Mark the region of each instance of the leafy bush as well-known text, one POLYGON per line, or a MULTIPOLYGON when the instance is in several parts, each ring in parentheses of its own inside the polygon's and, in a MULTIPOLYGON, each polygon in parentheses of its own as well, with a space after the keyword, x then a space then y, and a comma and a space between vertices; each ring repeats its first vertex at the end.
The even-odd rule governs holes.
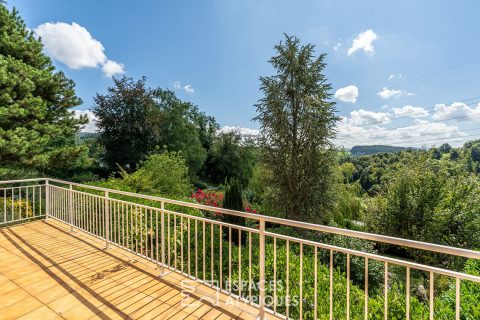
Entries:
POLYGON ((177 197, 189 195, 192 189, 188 176, 188 168, 185 161, 179 153, 175 152, 162 152, 162 153, 150 155, 145 161, 141 163, 140 168, 136 171, 130 174, 125 171, 121 170, 121 184, 128 186, 128 188, 138 193, 177 197))

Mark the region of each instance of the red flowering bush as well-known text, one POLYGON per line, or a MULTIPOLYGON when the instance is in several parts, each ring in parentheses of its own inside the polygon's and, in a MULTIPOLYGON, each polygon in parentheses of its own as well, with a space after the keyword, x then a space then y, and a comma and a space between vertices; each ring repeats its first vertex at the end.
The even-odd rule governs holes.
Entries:
POLYGON ((245 206, 245 211, 249 213, 253 213, 256 214, 257 212, 257 210, 252 208, 248 206, 246 208, 245 206))
POLYGON ((218 207, 222 207, 223 203, 223 194, 219 192, 209 191, 206 192, 201 189, 198 189, 197 191, 192 194, 191 198, 195 199, 197 203, 198 203, 209 206, 218 207))

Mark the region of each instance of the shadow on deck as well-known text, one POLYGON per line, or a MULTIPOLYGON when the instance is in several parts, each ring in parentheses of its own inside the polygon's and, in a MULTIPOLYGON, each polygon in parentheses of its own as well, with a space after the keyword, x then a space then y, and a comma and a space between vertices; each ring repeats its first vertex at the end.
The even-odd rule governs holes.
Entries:
POLYGON ((70 232, 68 225, 55 221, 38 221, 0 229, 0 318, 5 319, 143 319, 255 319, 259 313, 257 309, 242 302, 235 301, 235 305, 227 304, 233 299, 225 294, 219 294, 208 286, 187 278, 175 272, 159 277, 160 271, 157 266, 146 260, 118 248, 104 249, 106 243, 79 231, 70 232), (194 288, 187 298, 181 291, 185 286, 185 280, 194 288))

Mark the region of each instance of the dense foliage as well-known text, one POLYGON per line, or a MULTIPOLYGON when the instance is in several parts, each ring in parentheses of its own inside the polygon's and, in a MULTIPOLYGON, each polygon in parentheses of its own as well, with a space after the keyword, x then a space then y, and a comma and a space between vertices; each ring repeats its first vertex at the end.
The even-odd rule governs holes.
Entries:
POLYGON ((34 36, 33 31, 28 29, 16 10, 10 12, 2 2, 0 6, 0 159, 0 166, 29 168, 43 172, 65 169, 70 170, 85 166, 87 162, 87 150, 84 146, 75 144, 75 135, 87 121, 85 117, 76 118, 70 109, 80 104, 81 100, 75 95, 74 84, 72 80, 67 79, 63 73, 55 70, 50 59, 42 51, 43 47, 41 41, 34 36))

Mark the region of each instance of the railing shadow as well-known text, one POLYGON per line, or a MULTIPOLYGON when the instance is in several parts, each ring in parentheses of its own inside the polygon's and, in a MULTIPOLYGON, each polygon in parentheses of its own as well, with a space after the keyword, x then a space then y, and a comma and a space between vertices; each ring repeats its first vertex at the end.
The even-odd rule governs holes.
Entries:
MULTIPOLYGON (((89 294, 99 301, 102 305, 107 307, 113 311, 119 316, 126 319, 132 319, 128 314, 118 309, 114 303, 102 296, 100 292, 89 287, 89 282, 106 278, 109 273, 120 271, 124 269, 130 268, 144 275, 144 279, 149 277, 153 281, 162 283, 170 288, 167 292, 174 290, 178 291, 178 295, 183 288, 170 282, 155 276, 129 261, 102 249, 77 235, 45 221, 40 222, 35 222, 44 224, 67 236, 71 237, 108 257, 115 259, 119 264, 110 269, 99 271, 93 278, 89 276, 88 280, 80 280, 78 275, 75 275, 61 266, 57 261, 22 237, 22 235, 15 231, 10 227, 6 233, 6 228, 0 228, 0 233, 17 249, 31 261, 38 266, 60 285, 63 287, 89 309, 98 317, 104 319, 111 319, 105 312, 105 309, 101 309, 89 301, 73 287, 67 283, 57 274, 50 268, 55 268, 74 282, 80 288, 82 288, 89 294), (41 261, 23 247, 24 246, 29 249, 47 262, 48 264, 41 261)), ((189 293, 189 297, 196 300, 201 301, 203 305, 208 305, 213 309, 215 309, 230 317, 235 318, 237 315, 224 308, 215 305, 210 303, 202 297, 193 293, 189 293)), ((144 305, 135 310, 134 312, 141 310, 144 305)), ((75 256, 72 260, 78 259, 80 256, 75 256)), ((124 276, 127 280, 129 275, 124 276)), ((118 279, 121 284, 122 278, 118 279)), ((101 265, 96 266, 101 268, 101 265)))

